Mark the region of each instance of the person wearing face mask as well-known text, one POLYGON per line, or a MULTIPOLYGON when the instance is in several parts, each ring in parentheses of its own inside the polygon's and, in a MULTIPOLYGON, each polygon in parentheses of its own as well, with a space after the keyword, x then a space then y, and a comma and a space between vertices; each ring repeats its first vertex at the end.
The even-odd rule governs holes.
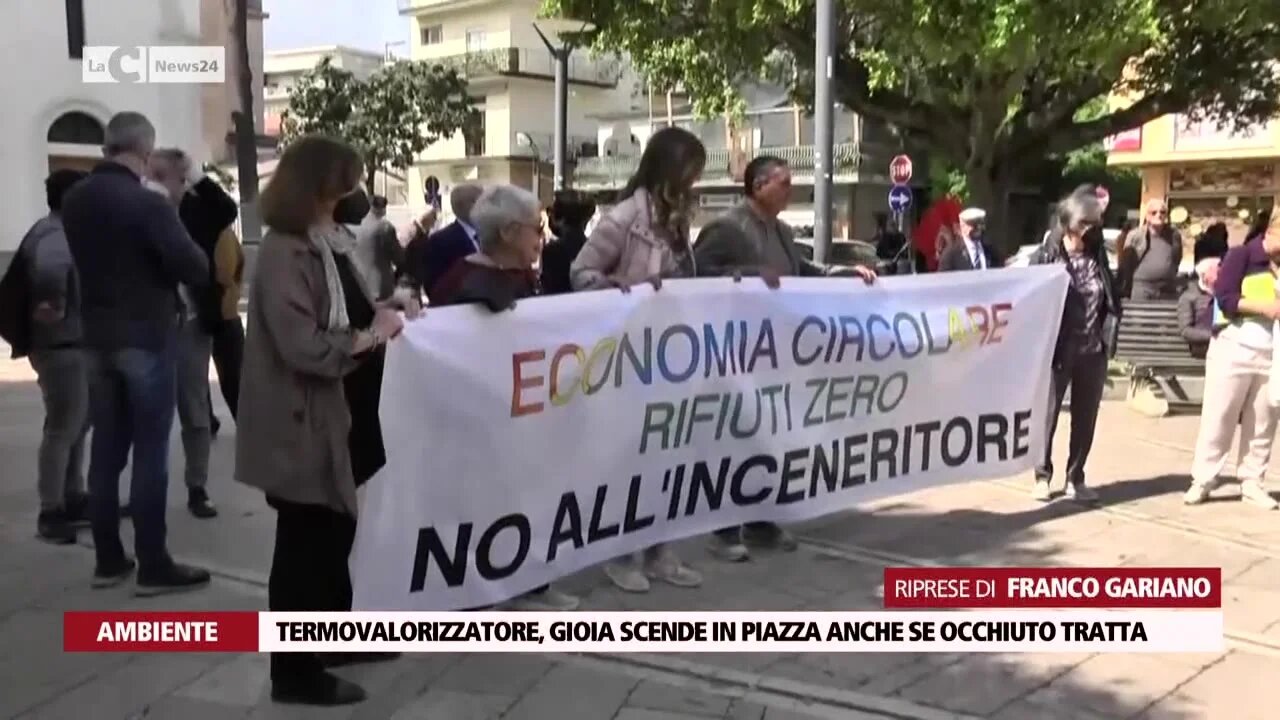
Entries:
MULTIPOLYGON (((368 354, 367 359, 343 378, 344 392, 351 418, 351 429, 348 436, 348 443, 354 480, 357 486, 362 486, 386 461, 378 412, 385 354, 383 348, 378 348, 368 354)), ((345 237, 347 257, 351 259, 353 267, 359 269, 360 263, 356 261, 359 250, 359 239, 349 228, 359 225, 370 213, 371 203, 367 193, 361 188, 340 199, 334 210, 333 219, 345 237)), ((378 302, 394 307, 413 307, 416 314, 417 303, 406 295, 378 298, 376 290, 368 275, 361 275, 363 286, 369 296, 378 302)))
MULTIPOLYGON (((275 544, 268 587, 268 607, 274 611, 348 611, 353 597, 347 560, 354 540, 357 512, 357 486, 380 465, 381 440, 377 428, 377 378, 383 349, 404 327, 398 309, 411 319, 419 310, 408 302, 397 307, 375 301, 353 262, 354 236, 344 224, 364 217, 369 202, 359 184, 365 167, 359 152, 342 141, 321 136, 305 136, 289 144, 260 200, 264 224, 269 228, 262 242, 252 286, 236 439, 236 480, 262 491, 276 514, 275 544), (377 447, 363 448, 362 441, 377 435, 377 447)), ((385 655, 319 655, 312 653, 276 653, 270 661, 271 695, 276 702, 323 706, 352 704, 365 699, 364 689, 328 671, 334 666, 385 659, 385 655)))
POLYGON ((958 240, 950 245, 940 258, 938 271, 984 270, 1003 267, 1004 262, 999 253, 985 237, 986 212, 978 208, 968 208, 960 214, 957 230, 958 240))
POLYGON ((1051 499, 1050 481, 1053 475, 1053 440, 1062 406, 1068 387, 1071 393, 1069 450, 1066 472, 1066 496, 1081 502, 1097 502, 1098 495, 1086 485, 1085 468, 1094 438, 1099 408, 1105 386, 1108 361, 1115 353, 1121 314, 1120 301, 1110 269, 1101 228, 1102 207, 1092 186, 1086 186, 1076 190, 1059 204, 1057 226, 1032 258, 1034 264, 1061 265, 1070 278, 1053 359, 1044 456, 1035 469, 1033 499, 1044 502, 1051 499))

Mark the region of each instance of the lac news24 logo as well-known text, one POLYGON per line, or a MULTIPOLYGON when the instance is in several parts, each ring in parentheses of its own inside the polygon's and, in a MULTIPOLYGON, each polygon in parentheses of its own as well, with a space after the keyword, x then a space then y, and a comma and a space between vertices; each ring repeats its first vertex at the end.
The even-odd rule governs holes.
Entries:
POLYGON ((84 48, 82 67, 82 82, 90 83, 131 84, 135 83, 220 84, 225 82, 226 49, 222 46, 89 46, 84 48))

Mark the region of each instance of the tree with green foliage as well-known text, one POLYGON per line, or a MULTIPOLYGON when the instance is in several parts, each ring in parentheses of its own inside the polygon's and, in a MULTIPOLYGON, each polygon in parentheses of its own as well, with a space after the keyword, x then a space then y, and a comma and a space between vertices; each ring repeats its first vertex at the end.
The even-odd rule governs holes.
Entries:
POLYGON ((324 58, 315 68, 304 75, 290 91, 288 108, 282 115, 282 139, 285 144, 302 135, 317 133, 342 138, 361 150, 365 162, 368 187, 372 188, 376 173, 385 167, 406 170, 428 146, 459 131, 472 132, 478 125, 479 113, 466 91, 468 82, 456 70, 418 61, 402 61, 385 65, 363 81, 324 58))
MULTIPOLYGON (((1280 97, 1280 79, 1275 64, 1280 55, 1280 3, 1255 0, 836 0, 836 39, 833 80, 836 101, 867 118, 889 124, 904 138, 929 150, 930 156, 962 172, 972 201, 989 208, 1000 222, 1008 191, 1026 168, 1170 113, 1185 113, 1242 125, 1275 115, 1280 97), (1133 97, 1132 102, 1094 116, 1084 111, 1104 97, 1133 97)), ((659 86, 680 87, 690 93, 698 113, 714 116, 741 107, 736 90, 747 79, 765 77, 789 84, 797 101, 810 106, 814 82, 815 8, 813 0, 545 0, 545 13, 592 23, 583 40, 602 50, 622 51, 659 86)))

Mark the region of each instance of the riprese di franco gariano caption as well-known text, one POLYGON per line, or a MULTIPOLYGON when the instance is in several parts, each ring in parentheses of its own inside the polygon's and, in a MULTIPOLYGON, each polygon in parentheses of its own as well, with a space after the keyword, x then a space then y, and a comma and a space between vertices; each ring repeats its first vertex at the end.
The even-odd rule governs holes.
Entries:
POLYGON ((885 610, 862 612, 596 612, 556 613, 488 612, 371 612, 325 613, 230 612, 192 613, 65 613, 64 650, 71 652, 535 652, 913 652, 1217 652, 1223 648, 1220 568, 888 568, 885 572, 885 610))

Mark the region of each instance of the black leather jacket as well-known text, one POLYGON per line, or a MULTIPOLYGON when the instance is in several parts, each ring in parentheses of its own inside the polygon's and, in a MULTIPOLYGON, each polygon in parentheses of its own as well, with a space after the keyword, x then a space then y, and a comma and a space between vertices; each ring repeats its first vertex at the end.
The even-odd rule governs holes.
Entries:
MULTIPOLYGON (((1109 358, 1115 355, 1122 312, 1122 308, 1115 278, 1111 270, 1101 229, 1095 228, 1085 236, 1087 252, 1093 255, 1100 273, 1104 297, 1102 309, 1103 317, 1102 339, 1109 358)), ((1059 228, 1052 231, 1031 259, 1031 264, 1066 264, 1066 252, 1063 242, 1063 231, 1059 228)), ((1060 326, 1054 359, 1055 367, 1061 363, 1071 332, 1064 324, 1060 326)))

